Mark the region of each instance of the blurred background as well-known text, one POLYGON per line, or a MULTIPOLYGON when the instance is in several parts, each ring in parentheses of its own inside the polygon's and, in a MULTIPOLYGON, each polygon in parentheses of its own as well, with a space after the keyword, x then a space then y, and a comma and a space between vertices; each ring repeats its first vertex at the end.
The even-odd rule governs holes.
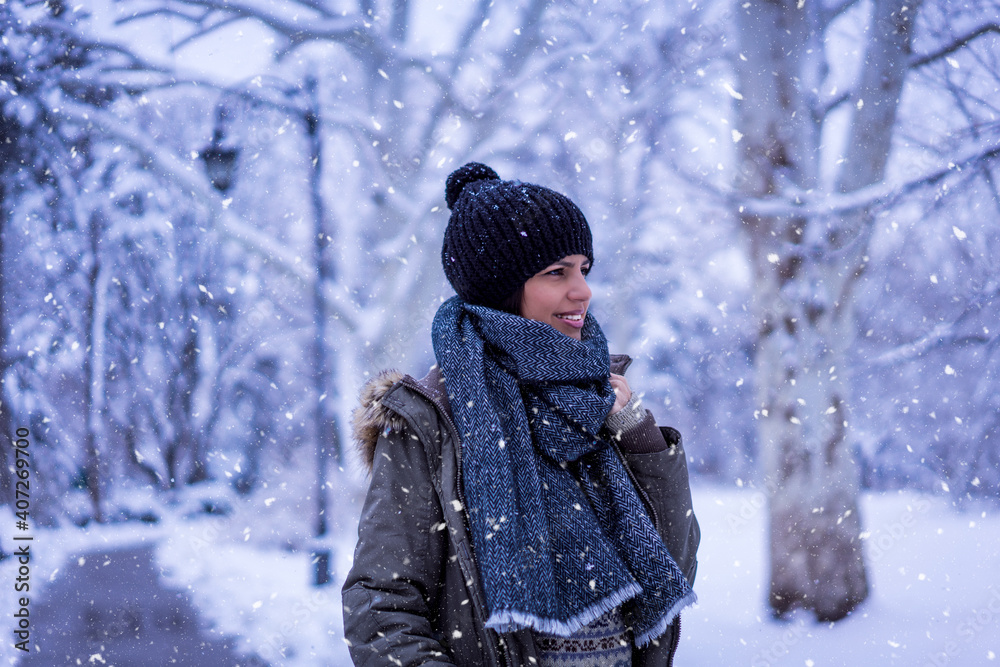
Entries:
POLYGON ((585 212, 595 235, 592 309, 616 350, 635 357, 629 380, 659 421, 683 432, 703 533, 697 607, 686 614, 680 665, 991 664, 1000 650, 1000 450, 1000 191, 1000 3, 938 0, 623 1, 213 0, 7 0, 0 4, 0 467, 0 568, 4 582, 16 580, 18 537, 31 536, 31 638, 23 647, 12 636, 20 593, 4 584, 4 664, 150 664, 347 665, 338 588, 350 564, 366 479, 350 440, 350 414, 365 379, 390 366, 420 378, 434 362, 428 328, 438 305, 452 294, 440 268, 445 178, 468 160, 486 162, 505 178, 539 183, 568 194, 585 212), (30 501, 16 494, 18 480, 30 480, 30 501))

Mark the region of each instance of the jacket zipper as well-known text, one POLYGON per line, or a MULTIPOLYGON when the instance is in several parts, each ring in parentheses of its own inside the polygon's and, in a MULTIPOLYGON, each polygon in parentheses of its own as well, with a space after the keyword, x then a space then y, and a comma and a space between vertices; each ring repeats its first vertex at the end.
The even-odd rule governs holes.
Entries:
POLYGON ((679 613, 676 618, 676 627, 668 654, 668 658, 667 667, 673 667, 674 659, 677 648, 679 644, 681 625, 681 617, 679 613))

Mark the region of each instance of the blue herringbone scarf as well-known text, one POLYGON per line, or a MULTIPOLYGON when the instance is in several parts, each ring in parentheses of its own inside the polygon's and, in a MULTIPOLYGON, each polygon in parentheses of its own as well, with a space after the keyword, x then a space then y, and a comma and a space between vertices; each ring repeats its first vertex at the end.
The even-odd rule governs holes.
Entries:
POLYGON ((639 647, 660 635, 681 609, 696 600, 693 592, 657 533, 618 453, 597 435, 614 402, 607 342, 595 319, 588 313, 579 342, 546 324, 488 308, 470 305, 455 297, 441 305, 433 322, 433 342, 462 442, 463 486, 480 576, 485 589, 489 616, 486 625, 502 633, 526 627, 546 633, 567 636, 619 605, 639 647))

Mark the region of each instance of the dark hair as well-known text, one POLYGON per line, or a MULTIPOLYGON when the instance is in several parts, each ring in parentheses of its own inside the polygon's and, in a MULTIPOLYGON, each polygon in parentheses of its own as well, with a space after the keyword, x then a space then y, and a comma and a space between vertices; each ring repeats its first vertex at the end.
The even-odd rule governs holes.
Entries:
POLYGON ((498 305, 497 309, 501 311, 520 316, 522 309, 524 293, 524 283, 515 291, 515 292, 505 299, 498 305))

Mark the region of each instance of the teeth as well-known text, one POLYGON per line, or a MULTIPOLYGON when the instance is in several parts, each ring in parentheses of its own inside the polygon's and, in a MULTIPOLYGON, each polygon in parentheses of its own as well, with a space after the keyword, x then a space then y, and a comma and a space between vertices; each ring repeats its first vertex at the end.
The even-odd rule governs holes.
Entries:
POLYGON ((557 316, 563 319, 574 321, 579 321, 583 319, 582 315, 565 315, 561 316, 557 316))

